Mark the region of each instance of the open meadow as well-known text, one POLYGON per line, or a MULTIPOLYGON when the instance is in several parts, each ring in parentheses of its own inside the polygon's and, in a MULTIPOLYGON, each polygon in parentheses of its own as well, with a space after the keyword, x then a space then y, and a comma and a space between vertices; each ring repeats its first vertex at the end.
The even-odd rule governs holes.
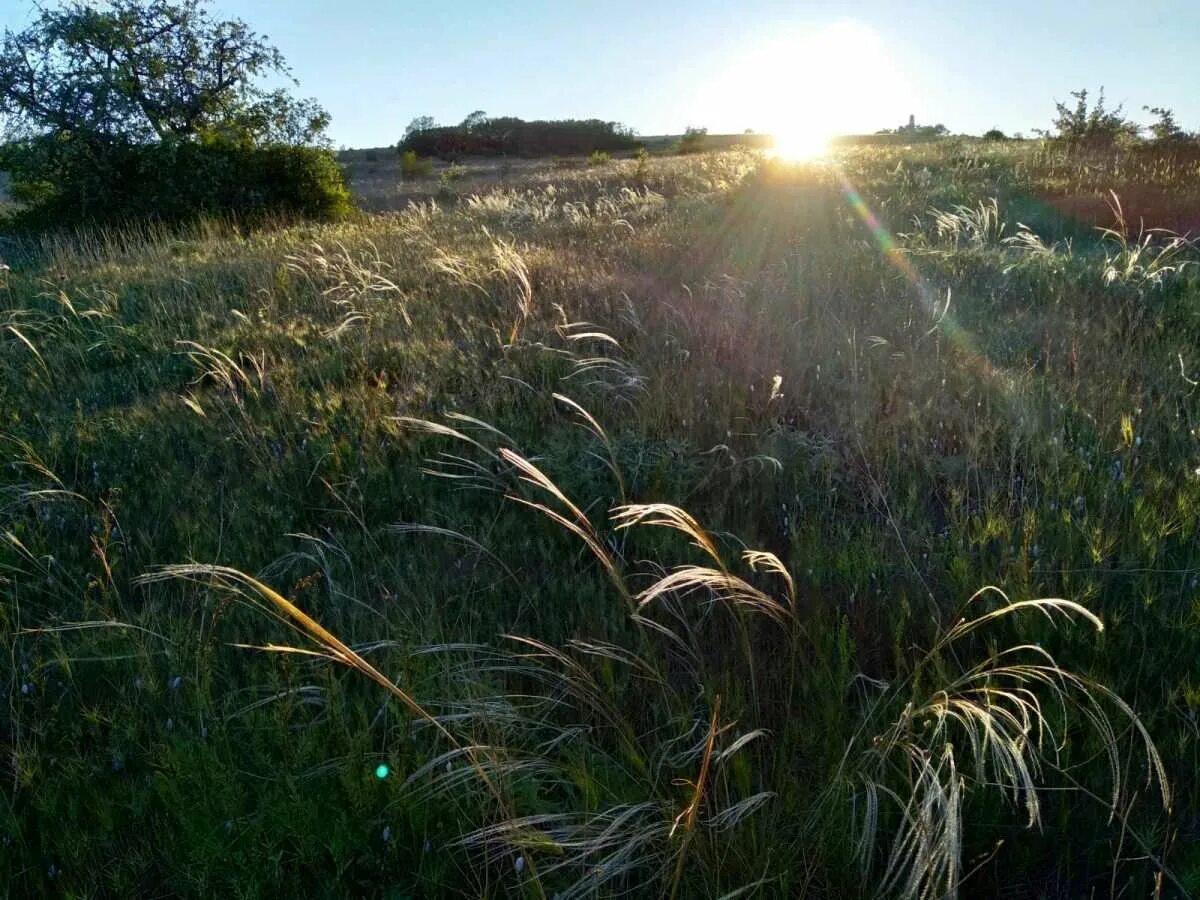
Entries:
POLYGON ((1133 148, 1079 155, 1047 142, 945 140, 910 146, 842 146, 830 159, 789 165, 748 150, 493 166, 408 185, 360 160, 351 180, 365 211, 341 223, 122 229, 11 241, 0 278, 0 622, 7 697, 0 723, 11 765, 0 805, 0 880, 14 896, 752 897, 963 896, 1184 898, 1200 890, 1200 249, 1175 232, 1200 228, 1200 155, 1133 148))

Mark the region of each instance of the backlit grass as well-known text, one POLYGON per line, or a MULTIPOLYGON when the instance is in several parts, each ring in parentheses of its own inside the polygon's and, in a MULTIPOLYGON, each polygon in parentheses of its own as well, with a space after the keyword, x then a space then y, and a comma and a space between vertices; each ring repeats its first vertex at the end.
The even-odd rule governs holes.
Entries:
POLYGON ((942 143, 910 148, 846 148, 834 162, 782 167, 739 152, 541 169, 344 225, 284 227, 243 236, 215 225, 191 235, 111 234, 13 248, 0 288, 0 628, 10 669, 0 873, 15 895, 452 896, 729 896, 984 895, 1180 895, 1200 888, 1197 721, 1200 710, 1200 284, 1197 247, 1154 226, 1182 227, 1197 205, 1195 161, 1126 155, 1079 161, 1042 145, 942 143))

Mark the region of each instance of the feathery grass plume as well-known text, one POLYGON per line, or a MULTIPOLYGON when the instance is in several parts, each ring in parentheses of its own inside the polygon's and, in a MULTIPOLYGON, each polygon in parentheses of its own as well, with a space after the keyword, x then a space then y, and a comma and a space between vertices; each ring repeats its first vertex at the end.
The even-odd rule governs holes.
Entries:
POLYGON ((999 205, 997 198, 989 198, 972 207, 958 205, 949 210, 929 209, 929 214, 933 219, 935 232, 939 240, 948 241, 956 247, 963 243, 976 248, 999 244, 1004 238, 1008 225, 1000 216, 999 205))
MULTIPOLYGON (((319 656, 353 669, 375 683, 398 700, 416 719, 427 722, 453 747, 451 754, 465 756, 471 770, 502 810, 508 807, 508 800, 497 777, 512 771, 485 746, 463 745, 436 716, 432 715, 414 698, 305 612, 271 588, 251 576, 230 567, 192 564, 168 566, 137 578, 136 583, 145 585, 174 579, 197 580, 205 579, 211 584, 244 596, 247 589, 251 592, 249 599, 273 614, 299 634, 314 642, 320 649, 316 652, 284 645, 267 645, 258 649, 274 652, 319 656)), ((544 896, 539 879, 531 867, 530 879, 539 896, 544 896)))
POLYGON ((669 896, 673 899, 678 896, 688 849, 695 831, 696 822, 707 785, 720 714, 721 698, 718 694, 714 700, 712 716, 706 739, 698 776, 690 785, 693 789, 692 797, 686 808, 677 815, 672 825, 671 837, 682 823, 684 830, 684 837, 677 853, 677 859, 669 896))
POLYGON ((904 699, 903 711, 861 750, 853 778, 864 787, 860 847, 865 876, 872 871, 881 796, 893 801, 901 819, 879 877, 882 891, 907 897, 956 896, 962 879, 963 803, 967 794, 977 789, 995 789, 1014 806, 1023 806, 1029 826, 1040 824, 1039 792, 1049 770, 1064 775, 1058 761, 1061 746, 1054 738, 1055 724, 1075 711, 1091 728, 1107 757, 1112 788, 1111 811, 1117 813, 1123 781, 1118 735, 1101 701, 1107 701, 1126 717, 1141 737, 1148 762, 1148 783, 1157 781, 1164 809, 1170 809, 1170 793, 1162 760, 1145 726, 1127 705, 1108 690, 1060 667, 1046 650, 1028 643, 992 651, 974 666, 964 667, 954 661, 970 651, 953 647, 978 630, 1009 616, 1038 611, 1051 621, 1081 618, 1100 631, 1102 622, 1079 603, 1058 599, 1012 601, 992 587, 975 593, 968 604, 995 592, 1004 605, 970 619, 961 618, 940 635, 909 676, 886 689, 895 704, 904 699), (918 694, 909 693, 919 684, 932 678, 935 685, 918 694), (1051 700, 1059 712, 1053 719, 1044 707, 1051 700))
MULTIPOLYGON (((198 384, 207 379, 214 381, 226 389, 236 402, 240 404, 242 391, 253 397, 258 396, 258 389, 246 371, 226 353, 190 340, 177 340, 176 345, 185 348, 184 353, 202 372, 191 384, 198 384)), ((256 374, 260 387, 263 379, 263 370, 259 367, 256 374)), ((243 362, 249 359, 252 363, 256 362, 253 357, 243 356, 243 362)))
POLYGON ((570 519, 544 503, 526 499, 514 494, 508 494, 509 499, 537 510, 568 531, 580 538, 600 563, 621 596, 632 609, 633 599, 622 575, 617 560, 606 548, 600 536, 588 517, 542 472, 533 463, 511 450, 502 447, 500 456, 517 470, 521 481, 539 488, 556 500, 570 513, 570 519))
POLYGON ((602 442, 608 454, 605 464, 614 476, 617 482, 622 504, 627 503, 627 494, 625 482, 617 461, 615 449, 606 431, 590 413, 574 400, 560 393, 554 393, 552 397, 572 410, 585 424, 588 430, 602 442))
POLYGON ((797 601, 795 580, 778 556, 771 552, 759 550, 744 550, 743 559, 753 571, 770 571, 783 579, 786 585, 789 604, 794 613, 797 601))
POLYGON ((1158 287, 1170 278, 1183 272, 1190 266, 1200 264, 1200 258, 1188 259, 1182 257, 1198 249, 1195 241, 1168 229, 1158 228, 1146 228, 1144 222, 1139 222, 1137 234, 1133 238, 1118 196, 1111 190, 1109 204, 1116 226, 1097 229, 1106 242, 1116 247, 1115 251, 1106 253, 1102 276, 1104 284, 1109 285, 1114 283, 1131 284, 1142 287, 1158 287))
POLYGON ((515 287, 516 295, 517 317, 513 323, 508 340, 509 344, 515 343, 522 327, 533 313, 533 289, 528 267, 524 257, 513 242, 500 238, 491 236, 485 228, 485 233, 491 240, 491 248, 494 265, 493 272, 498 274, 515 287))
MULTIPOLYGON (((403 416, 390 419, 402 428, 421 433, 450 438, 461 442, 481 452, 491 461, 490 465, 459 455, 440 451, 435 459, 427 459, 427 465, 419 469, 422 473, 458 482, 466 486, 487 490, 504 491, 505 484, 498 473, 502 463, 501 456, 461 430, 430 420, 413 417, 403 416)), ((468 422, 474 421, 464 417, 461 421, 468 422)))
POLYGON ((721 557, 712 538, 688 512, 674 505, 663 503, 633 504, 613 509, 612 518, 618 529, 625 529, 640 525, 663 527, 674 529, 690 537, 694 545, 722 566, 721 557))
POLYGON ((574 347, 589 344, 598 345, 599 350, 587 350, 593 355, 578 355, 573 349, 567 352, 572 361, 572 371, 563 377, 562 381, 579 381, 582 386, 615 394, 628 401, 628 395, 645 392, 646 380, 635 365, 621 355, 622 347, 618 341, 589 322, 563 322, 556 326, 557 333, 574 347))
POLYGON ((681 566, 656 582, 637 595, 638 609, 643 609, 665 595, 674 594, 685 596, 701 590, 706 593, 714 600, 753 612, 761 613, 783 625, 789 619, 789 610, 773 598, 741 579, 722 570, 696 566, 681 566))
POLYGON ((384 261, 375 243, 368 239, 365 248, 353 254, 342 241, 335 242, 331 251, 314 240, 304 249, 285 255, 286 269, 299 275, 311 284, 336 307, 340 314, 339 322, 323 332, 326 337, 337 338, 353 327, 369 323, 371 315, 358 309, 363 302, 380 297, 387 297, 390 310, 398 310, 405 324, 412 326, 404 293, 391 277, 395 267, 384 261))

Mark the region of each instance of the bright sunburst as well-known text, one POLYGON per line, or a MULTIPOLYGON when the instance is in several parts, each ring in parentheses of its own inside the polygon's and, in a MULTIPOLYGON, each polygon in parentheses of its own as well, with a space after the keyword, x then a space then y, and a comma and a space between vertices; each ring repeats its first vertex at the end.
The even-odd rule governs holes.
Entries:
POLYGON ((841 21, 817 27, 791 31, 753 43, 706 93, 713 114, 732 121, 741 120, 775 136, 774 153, 780 157, 797 160, 823 155, 834 135, 869 132, 899 124, 914 110, 911 93, 879 33, 856 21, 841 21))

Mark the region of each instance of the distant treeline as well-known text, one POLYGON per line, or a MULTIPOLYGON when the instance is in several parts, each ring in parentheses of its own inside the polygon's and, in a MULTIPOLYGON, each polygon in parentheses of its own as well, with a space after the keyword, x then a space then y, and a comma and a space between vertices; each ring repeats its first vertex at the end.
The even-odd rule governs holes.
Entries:
POLYGON ((413 151, 420 156, 433 156, 450 160, 468 156, 564 156, 630 150, 641 146, 632 130, 618 123, 595 119, 579 120, 544 120, 527 121, 514 117, 485 118, 474 116, 455 126, 437 126, 426 120, 417 120, 409 129, 397 148, 402 152, 413 151))

